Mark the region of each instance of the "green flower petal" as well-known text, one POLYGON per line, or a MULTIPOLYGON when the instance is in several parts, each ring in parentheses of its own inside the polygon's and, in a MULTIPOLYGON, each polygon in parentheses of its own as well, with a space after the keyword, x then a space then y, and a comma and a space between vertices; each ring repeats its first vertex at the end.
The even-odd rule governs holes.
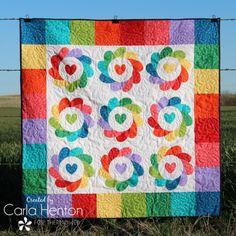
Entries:
POLYGON ((139 113, 143 110, 140 109, 142 108, 135 104, 128 104, 123 107, 125 107, 131 111, 138 113, 139 113))
POLYGON ((192 125, 192 119, 187 113, 183 112, 182 113, 183 119, 186 125, 188 126, 192 125))
POLYGON ((87 163, 87 164, 91 164, 92 162, 92 157, 89 155, 85 154, 81 154, 77 156, 80 160, 87 163))
POLYGON ((162 59, 168 56, 171 56, 172 54, 172 49, 169 47, 167 47, 163 49, 160 54, 160 59, 162 59))
POLYGON ((115 188, 115 187, 117 183, 117 181, 115 180, 106 180, 105 183, 106 186, 111 188, 115 188))
POLYGON ((112 51, 107 51, 104 55, 104 59, 106 62, 106 64, 109 64, 113 57, 113 55, 112 51))
POLYGON ((116 184, 116 187, 117 191, 121 191, 125 190, 128 186, 128 181, 122 181, 124 182, 120 182, 116 184))
POLYGON ((121 47, 117 49, 113 54, 113 59, 119 57, 123 57, 124 54, 126 50, 124 47, 121 47))
POLYGON ((132 104, 132 100, 129 98, 124 98, 120 100, 120 106, 124 106, 130 104, 132 104))
POLYGON ((182 50, 176 50, 178 51, 174 51, 172 54, 172 56, 178 59, 183 59, 187 56, 186 55, 182 50))
POLYGON ((63 130, 59 122, 53 117, 52 116, 49 120, 49 124, 54 128, 59 130, 63 130))
POLYGON ((150 175, 154 177, 155 178, 159 178, 157 179, 161 178, 160 174, 158 170, 152 166, 149 168, 149 171, 150 175))
POLYGON ((187 128, 184 121, 183 123, 182 121, 179 131, 179 137, 182 137, 186 134, 187 128))
POLYGON ((64 130, 58 130, 58 128, 55 132, 56 136, 61 137, 66 137, 70 135, 71 133, 71 132, 64 130))
POLYGON ((151 164, 156 168, 158 168, 157 155, 156 154, 152 154, 151 157, 151 164))
POLYGON ((83 161, 85 173, 88 177, 90 177, 94 175, 94 170, 91 166, 84 162, 83 161))
POLYGON ((80 88, 84 88, 87 84, 87 77, 85 72, 83 72, 82 76, 80 78, 79 82, 79 86, 80 88))

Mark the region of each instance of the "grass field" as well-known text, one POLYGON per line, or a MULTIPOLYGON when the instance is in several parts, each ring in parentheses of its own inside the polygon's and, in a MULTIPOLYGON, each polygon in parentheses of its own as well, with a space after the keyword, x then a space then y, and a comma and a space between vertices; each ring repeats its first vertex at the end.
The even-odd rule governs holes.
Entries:
MULTIPOLYGON (((236 235, 236 106, 225 106, 221 108, 221 162, 222 184, 222 215, 216 218, 210 217, 188 218, 160 218, 128 219, 108 220, 104 219, 90 220, 84 219, 82 220, 57 222, 53 221, 46 221, 40 226, 35 223, 30 231, 30 235, 106 235, 110 234, 119 235, 142 235, 227 235, 236 235)), ((0 166, 0 185, 1 189, 0 202, 3 205, 10 202, 17 206, 21 206, 21 191, 20 152, 21 147, 20 142, 20 107, 19 96, 8 97, 0 98, 0 162, 4 164, 0 166), (12 163, 12 165, 5 164, 12 163)), ((16 224, 20 217, 6 217, 1 210, 0 221, 0 235, 20 235, 16 224)))

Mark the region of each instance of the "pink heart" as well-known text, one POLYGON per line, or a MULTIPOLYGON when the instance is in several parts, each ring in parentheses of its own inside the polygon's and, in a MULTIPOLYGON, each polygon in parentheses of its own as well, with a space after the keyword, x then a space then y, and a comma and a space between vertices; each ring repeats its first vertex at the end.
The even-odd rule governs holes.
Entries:
POLYGON ((165 165, 165 169, 170 173, 172 173, 175 169, 176 167, 176 163, 174 161, 173 163, 169 164, 171 163, 166 163, 165 165))
POLYGON ((76 68, 77 68, 75 64, 71 65, 66 65, 65 68, 66 72, 70 75, 73 75, 76 70, 76 68))

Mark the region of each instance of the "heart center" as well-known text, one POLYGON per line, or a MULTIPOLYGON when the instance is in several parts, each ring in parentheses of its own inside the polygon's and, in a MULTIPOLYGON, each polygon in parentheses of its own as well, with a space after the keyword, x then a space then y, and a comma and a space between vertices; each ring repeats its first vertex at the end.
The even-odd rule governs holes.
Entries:
POLYGON ((77 68, 75 64, 69 65, 67 64, 65 67, 66 72, 70 75, 73 75, 77 68))
POLYGON ((118 75, 122 75, 125 71, 126 69, 126 65, 124 64, 120 65, 116 64, 114 68, 115 68, 115 70, 118 75))
POLYGON ((121 114, 117 114, 115 115, 115 119, 119 124, 123 124, 127 117, 126 114, 122 113, 124 114, 119 115, 121 114))
POLYGON ((173 163, 169 164, 171 163, 166 163, 165 165, 165 169, 170 173, 172 173, 176 168, 176 164, 174 161, 173 163))
POLYGON ((71 114, 73 115, 67 114, 66 115, 66 119, 68 123, 72 125, 73 124, 75 123, 78 117, 77 114, 71 114))
POLYGON ((122 174, 126 171, 127 167, 127 164, 123 163, 121 164, 117 163, 115 166, 115 167, 118 172, 118 173, 122 174))
POLYGON ((66 164, 66 170, 71 174, 75 173, 75 171, 76 171, 78 167, 77 164, 68 164, 70 163, 66 164))
POLYGON ((171 73, 176 70, 176 65, 173 63, 165 63, 163 66, 163 67, 165 71, 165 72, 170 73, 171 73))
POLYGON ((164 118, 166 122, 170 124, 174 121, 175 117, 175 113, 173 112, 169 114, 167 113, 164 114, 164 118))

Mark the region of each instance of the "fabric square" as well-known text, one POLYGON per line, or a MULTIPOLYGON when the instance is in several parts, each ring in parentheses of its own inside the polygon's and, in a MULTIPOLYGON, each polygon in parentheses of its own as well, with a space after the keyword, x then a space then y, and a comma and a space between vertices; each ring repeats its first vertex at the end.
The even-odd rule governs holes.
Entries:
POLYGON ((183 20, 185 21, 179 20, 171 20, 170 23, 170 44, 194 44, 194 21, 192 20, 183 20))
POLYGON ((199 192, 197 193, 196 194, 196 200, 197 212, 196 212, 198 216, 207 216, 205 215, 212 216, 218 216, 220 213, 220 193, 218 192, 199 192))
POLYGON ((142 193, 124 193, 126 194, 122 194, 122 216, 126 218, 133 217, 143 217, 147 216, 146 209, 146 195, 142 193))
POLYGON ((96 216, 96 195, 94 194, 73 194, 72 197, 72 207, 77 210, 74 212, 76 212, 73 216, 73 217, 78 218, 95 218, 96 216))
POLYGON ((219 167, 220 165, 220 144, 218 143, 198 143, 200 144, 196 144, 195 155, 196 153, 196 166, 199 167, 219 167))
POLYGON ((195 120, 195 142, 198 143, 209 143, 214 142, 212 143, 219 142, 219 120, 217 119, 212 118, 206 119, 201 119, 199 118, 195 120))
POLYGON ((70 44, 70 24, 69 20, 46 20, 46 44, 70 44))
POLYGON ((46 47, 43 45, 34 45, 22 44, 21 46, 22 54, 24 55, 28 55, 23 57, 21 63, 22 69, 46 69, 46 47))
POLYGON ((201 167, 203 168, 198 167, 195 171, 196 187, 196 191, 199 192, 219 192, 220 190, 220 174, 219 176, 220 171, 219 167, 215 168, 201 167))
POLYGON ((23 176, 23 193, 26 194, 46 194, 47 192, 47 170, 45 169, 24 169, 23 176))
POLYGON ((28 207, 26 211, 25 212, 26 216, 30 218, 46 218, 47 216, 47 197, 49 197, 45 194, 27 194, 23 196, 24 200, 27 204, 28 207))
POLYGON ((219 33, 218 30, 219 25, 218 22, 214 21, 210 20, 212 19, 209 19, 205 20, 196 20, 195 23, 195 44, 218 44, 219 33), (204 34, 202 33, 203 31, 204 33, 204 34))
POLYGON ((145 24, 144 26, 144 21, 138 21, 132 20, 130 21, 120 21, 120 30, 121 34, 120 39, 120 44, 123 45, 141 45, 145 44, 145 39, 144 30, 145 24))
POLYGON ((72 208, 72 196, 67 194, 51 194, 47 196, 47 216, 50 218, 70 218, 72 214, 73 215, 78 214, 77 210, 72 208))
POLYGON ((113 24, 112 21, 96 21, 95 24, 95 44, 98 45, 119 45, 121 44, 120 35, 120 24, 113 24))
POLYGON ((44 144, 24 144, 23 147, 23 154, 25 158, 24 157, 23 164, 23 168, 26 169, 43 169, 47 167, 47 146, 44 144))
POLYGON ((46 94, 46 70, 42 69, 23 69, 22 72, 22 88, 25 94, 46 94))
POLYGON ((84 21, 80 20, 82 21, 70 21, 70 30, 71 44, 78 45, 95 45, 95 21, 84 21))
POLYGON ((45 119, 46 117, 46 99, 44 95, 32 94, 27 94, 29 95, 24 95, 22 99, 22 118, 25 119, 34 119, 36 118, 41 119, 45 119))
POLYGON ((158 21, 154 20, 147 20, 144 25, 145 39, 145 44, 150 45, 166 45, 170 44, 169 38, 170 38, 169 34, 170 30, 170 21, 168 20, 162 20, 158 21))
POLYGON ((46 127, 47 123, 45 119, 26 119, 24 120, 23 121, 23 131, 25 135, 24 135, 23 139, 23 143, 28 144, 42 144, 46 143, 46 127))
POLYGON ((195 93, 198 94, 218 94, 219 92, 219 70, 215 69, 196 69, 194 70, 195 76, 195 93))
POLYGON ((194 68, 199 69, 218 69, 219 67, 219 50, 218 45, 202 44, 196 44, 195 47, 195 60, 194 58, 195 63, 194 68))
POLYGON ((195 193, 183 193, 179 192, 177 193, 171 193, 171 215, 174 216, 195 216, 196 214, 195 195, 195 193))
POLYGON ((219 115, 219 95, 217 94, 196 94, 194 95, 195 103, 195 111, 194 109, 196 119, 201 118, 203 119, 212 118, 218 119, 219 115))
MULTIPOLYGON (((203 196, 199 193, 219 192, 220 166, 219 89, 219 43, 214 36, 218 35, 219 20, 210 25, 210 19, 156 20, 68 20, 33 19, 30 24, 24 23, 20 38, 25 40, 21 45, 22 131, 23 144, 22 148, 23 190, 24 194, 47 195, 47 218, 108 218, 188 216, 215 214, 214 207, 219 208, 217 201, 205 210, 204 206, 207 202, 202 201, 203 196), (45 37, 41 44, 33 44, 38 40, 45 37), (37 36, 44 26, 44 34, 37 36), (27 37, 36 34, 33 38, 27 37)), ((29 202, 24 198, 24 207, 28 207, 29 202)))
POLYGON ((106 218, 118 218, 122 216, 121 213, 121 207, 122 209, 121 200, 121 194, 98 194, 97 197, 97 217, 106 218))
POLYGON ((30 19, 30 21, 25 21, 23 18, 21 21, 21 26, 22 36, 21 40, 22 44, 45 44, 46 40, 45 39, 45 22, 44 20, 30 19))
POLYGON ((148 193, 146 194, 147 208, 147 215, 150 216, 169 216, 171 215, 170 206, 170 193, 148 193))

